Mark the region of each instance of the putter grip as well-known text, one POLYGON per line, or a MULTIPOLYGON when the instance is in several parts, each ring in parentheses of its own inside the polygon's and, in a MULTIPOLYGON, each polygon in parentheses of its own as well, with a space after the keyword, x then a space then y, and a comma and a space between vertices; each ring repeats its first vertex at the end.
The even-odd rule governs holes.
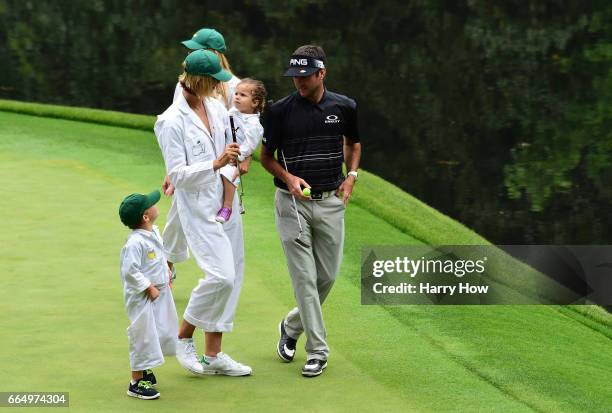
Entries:
POLYGON ((233 143, 237 143, 236 132, 236 130, 234 124, 234 120, 232 115, 229 116, 230 121, 231 131, 232 135, 233 143))

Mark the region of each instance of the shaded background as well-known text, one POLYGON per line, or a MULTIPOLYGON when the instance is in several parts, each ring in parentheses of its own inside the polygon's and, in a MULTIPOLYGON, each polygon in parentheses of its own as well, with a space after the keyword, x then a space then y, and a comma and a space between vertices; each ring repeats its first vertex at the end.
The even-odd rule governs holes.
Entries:
POLYGON ((499 244, 609 244, 612 236, 611 202, 612 106, 612 3, 605 1, 340 1, 89 1, 0 1, 0 98, 91 107, 147 114, 159 114, 169 105, 185 50, 179 43, 201 27, 214 27, 224 34, 228 45, 227 56, 238 77, 251 76, 264 80, 271 98, 278 99, 293 90, 291 80, 280 77, 289 55, 298 45, 311 42, 323 45, 328 55, 328 88, 356 98, 360 106, 360 126, 364 151, 362 167, 376 173, 499 244))

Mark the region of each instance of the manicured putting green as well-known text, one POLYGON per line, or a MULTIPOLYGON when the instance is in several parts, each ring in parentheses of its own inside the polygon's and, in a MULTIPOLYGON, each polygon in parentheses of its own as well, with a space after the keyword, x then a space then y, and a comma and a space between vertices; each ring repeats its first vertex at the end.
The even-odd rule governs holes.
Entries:
MULTIPOLYGON (((610 385, 612 362, 610 327, 600 323, 593 329, 558 307, 535 306, 461 307, 431 307, 427 306, 381 307, 360 305, 359 276, 360 246, 374 244, 411 244, 420 242, 355 204, 347 208, 345 259, 339 279, 324 308, 332 352, 327 372, 317 379, 304 379, 298 374, 304 361, 303 338, 299 343, 296 363, 281 364, 275 353, 276 326, 294 301, 273 219, 273 190, 271 179, 256 162, 245 179, 247 274, 234 332, 225 336, 224 351, 255 368, 252 378, 194 377, 182 370, 172 356, 157 372, 161 399, 149 403, 125 396, 129 373, 125 316, 118 270, 119 251, 128 232, 120 223, 116 212, 120 200, 131 191, 145 192, 158 187, 163 176, 163 165, 153 133, 120 128, 0 112, 0 175, 5 196, 0 199, 3 282, 0 291, 0 391, 69 391, 71 409, 81 411, 293 411, 551 411, 610 411, 612 404, 610 385)), ((192 260, 179 266, 174 293, 180 316, 199 274, 192 260)), ((162 199, 159 224, 162 228, 170 201, 162 199)), ((196 337, 201 350, 201 332, 196 337)))

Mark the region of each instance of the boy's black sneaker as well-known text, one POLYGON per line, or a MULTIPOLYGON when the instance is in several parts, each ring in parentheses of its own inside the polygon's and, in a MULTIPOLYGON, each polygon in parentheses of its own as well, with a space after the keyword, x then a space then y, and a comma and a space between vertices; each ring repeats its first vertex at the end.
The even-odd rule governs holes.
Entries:
POLYGON ((150 382, 151 384, 155 386, 157 383, 156 377, 155 376, 152 370, 148 369, 148 370, 143 371, 143 376, 142 380, 150 382))
POLYGON ((157 399, 161 394, 154 388, 150 382, 141 379, 132 385, 131 381, 127 392, 128 396, 148 400, 153 399, 157 399))
POLYGON ((279 332, 280 338, 277 344, 277 353, 281 359, 285 362, 291 362, 294 358, 297 340, 290 337, 287 334, 284 327, 284 318, 279 325, 279 332))
POLYGON ((302 370, 302 375, 306 377, 312 377, 320 375, 327 366, 327 360, 311 359, 306 362, 306 363, 302 370))

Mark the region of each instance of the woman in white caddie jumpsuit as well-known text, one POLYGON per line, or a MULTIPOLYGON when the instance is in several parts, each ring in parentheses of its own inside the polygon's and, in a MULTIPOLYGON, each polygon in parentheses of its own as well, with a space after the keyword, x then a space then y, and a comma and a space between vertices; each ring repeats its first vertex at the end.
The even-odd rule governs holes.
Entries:
MULTIPOLYGON (((234 318, 243 281, 244 271, 244 246, 242 220, 239 214, 234 214, 222 227, 230 241, 234 257, 235 271, 235 284, 223 317, 225 324, 231 324, 234 318)), ((163 233, 164 250, 170 267, 173 268, 174 264, 186 261, 189 257, 189 248, 180 222, 175 198, 173 198, 167 217, 163 233)), ((225 40, 221 33, 211 28, 204 28, 197 31, 192 39, 181 42, 191 52, 195 50, 209 50, 215 53, 219 58, 222 68, 231 73, 229 64, 224 54, 226 50, 225 40)), ((215 97, 228 109, 232 106, 233 96, 237 85, 241 80, 232 74, 231 78, 222 85, 226 91, 226 96, 221 96, 215 92, 215 97)), ((173 98, 173 103, 183 97, 183 88, 179 81, 176 86, 173 98)), ((173 188, 167 189, 170 183, 167 177, 163 185, 163 190, 166 195, 173 195, 173 188)), ((250 164, 250 156, 241 163, 241 173, 245 174, 250 164)), ((239 210, 239 202, 238 197, 234 197, 233 210, 239 210)), ((227 131, 226 142, 231 142, 231 131, 227 131)))
MULTIPOLYGON (((211 96, 218 81, 228 81, 232 75, 221 68, 219 59, 212 51, 198 50, 187 56, 185 63, 185 72, 181 77, 183 92, 164 113, 159 116, 155 126, 155 131, 165 162, 167 175, 174 188, 174 203, 180 228, 174 227, 183 235, 176 237, 184 242, 207 278, 201 278, 191 294, 180 330, 177 345, 177 359, 183 367, 196 374, 222 374, 235 376, 251 374, 251 368, 236 362, 220 351, 222 334, 233 329, 233 318, 240 290, 243 264, 242 229, 239 216, 233 228, 239 236, 231 237, 241 242, 231 242, 221 224, 214 220, 222 201, 222 188, 218 170, 239 155, 238 144, 226 144, 229 128, 227 112, 223 105, 211 96), (198 359, 192 337, 195 327, 205 330, 205 355, 198 359)), ((168 245, 171 250, 177 246, 168 245)))

